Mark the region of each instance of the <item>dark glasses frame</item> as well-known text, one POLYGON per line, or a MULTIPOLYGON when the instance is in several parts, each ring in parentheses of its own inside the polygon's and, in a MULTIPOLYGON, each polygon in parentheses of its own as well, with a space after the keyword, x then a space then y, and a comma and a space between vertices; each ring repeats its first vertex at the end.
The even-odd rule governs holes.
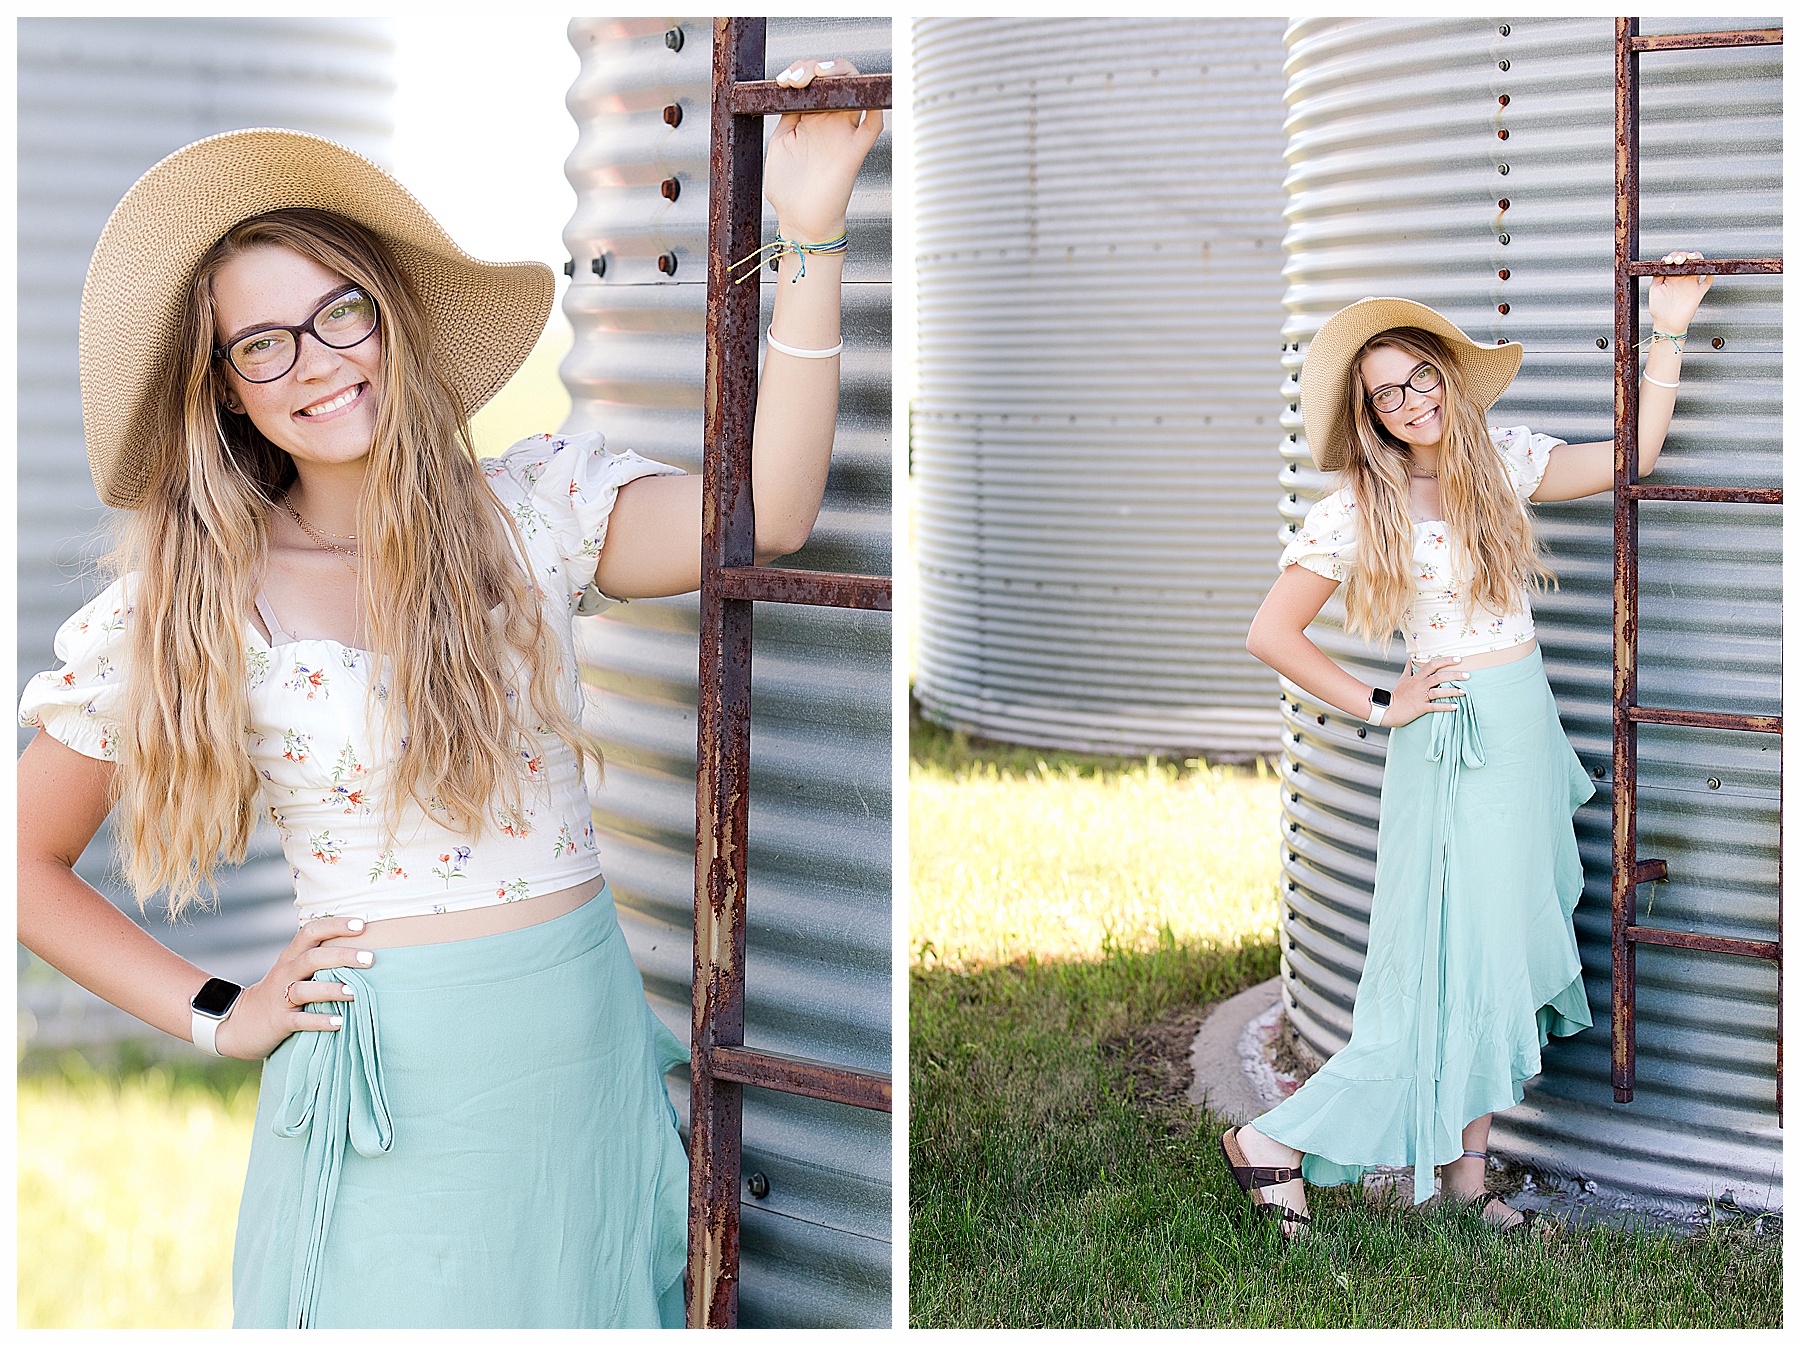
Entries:
POLYGON ((303 324, 295 325, 272 324, 243 334, 226 344, 213 348, 213 357, 227 362, 237 374, 247 382, 258 384, 272 382, 286 376, 298 362, 301 340, 309 333, 327 348, 335 350, 351 349, 367 340, 379 330, 379 308, 376 300, 364 287, 352 284, 327 297, 303 324), (279 373, 260 378, 249 375, 231 358, 230 350, 246 341, 278 332, 288 333, 293 337, 292 358, 279 373), (350 294, 358 294, 368 303, 372 322, 369 331, 354 340, 342 345, 334 343, 318 330, 316 324, 319 316, 350 294))
POLYGON ((1404 382, 1385 385, 1371 391, 1367 395, 1370 405, 1379 412, 1390 414, 1405 405, 1405 398, 1403 390, 1400 402, 1389 408, 1380 407, 1377 399, 1387 392, 1409 388, 1420 393, 1428 393, 1441 386, 1443 379, 1441 368, 1433 361, 1421 361, 1404 382), (1416 381, 1421 372, 1429 369, 1434 376, 1430 382, 1422 386, 1416 381))

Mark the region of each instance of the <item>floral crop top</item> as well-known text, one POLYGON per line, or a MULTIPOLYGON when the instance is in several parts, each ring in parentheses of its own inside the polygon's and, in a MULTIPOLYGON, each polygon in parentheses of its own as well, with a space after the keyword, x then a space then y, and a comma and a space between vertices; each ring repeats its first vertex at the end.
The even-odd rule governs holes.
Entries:
MULTIPOLYGON (((1533 638, 1535 631, 1528 593, 1521 586, 1513 610, 1501 614, 1464 599, 1464 590, 1471 580, 1466 556, 1454 555, 1442 520, 1414 521, 1414 597, 1402 616, 1402 629, 1409 658, 1420 662, 1444 656, 1466 656, 1520 645, 1533 638)), ((1318 500, 1280 557, 1281 568, 1297 563, 1327 579, 1347 580, 1354 562, 1357 525, 1356 505, 1348 486, 1318 500)), ((1565 441, 1519 428, 1489 430, 1520 499, 1528 501, 1543 477, 1552 449, 1565 441)))
MULTIPOLYGON (((320 637, 269 644, 247 620, 243 630, 251 687, 246 749, 263 782, 261 799, 291 868, 300 923, 322 916, 359 916, 368 920, 470 909, 559 891, 600 875, 588 798, 571 748, 542 724, 518 745, 528 776, 519 811, 499 810, 479 839, 447 828, 410 803, 391 842, 379 824, 386 769, 364 711, 371 677, 378 702, 387 692, 367 653, 320 637)), ((681 470, 628 453, 611 454, 598 433, 530 438, 482 465, 488 481, 518 523, 533 580, 560 639, 564 703, 573 715, 582 704, 571 618, 595 570, 618 489, 640 476, 677 474, 681 470)), ((112 760, 117 753, 119 700, 128 670, 132 576, 112 583, 59 628, 54 649, 63 666, 33 677, 22 696, 20 719, 89 757, 112 760)))

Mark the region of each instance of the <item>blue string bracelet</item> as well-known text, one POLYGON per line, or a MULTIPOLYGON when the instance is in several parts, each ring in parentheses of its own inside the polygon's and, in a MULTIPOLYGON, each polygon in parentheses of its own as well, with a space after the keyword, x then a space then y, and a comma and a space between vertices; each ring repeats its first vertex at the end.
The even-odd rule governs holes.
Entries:
POLYGON ((757 274, 764 261, 772 259, 778 261, 782 256, 792 254, 800 257, 800 268, 790 281, 797 281, 805 275, 805 262, 808 254, 835 255, 847 253, 848 236, 846 231, 833 238, 819 243, 804 243, 787 239, 777 233, 773 241, 734 263, 728 268, 735 284, 742 283, 757 274))

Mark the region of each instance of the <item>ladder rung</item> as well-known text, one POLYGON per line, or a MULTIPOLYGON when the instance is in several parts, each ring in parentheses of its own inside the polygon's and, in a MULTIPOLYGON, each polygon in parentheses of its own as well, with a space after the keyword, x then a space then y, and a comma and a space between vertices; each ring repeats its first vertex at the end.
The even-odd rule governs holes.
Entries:
POLYGON ((1627 274, 1637 277, 1652 276, 1783 274, 1783 259, 1776 257, 1763 258, 1705 259, 1687 263, 1668 263, 1660 261, 1639 260, 1626 263, 1627 274))
POLYGON ((1705 935, 1634 925, 1624 928, 1625 938, 1631 942, 1779 961, 1782 947, 1777 943, 1705 935))
POLYGON ((725 598, 883 611, 891 611, 892 580, 885 576, 873 576, 758 566, 725 567, 715 572, 718 589, 725 598))
POLYGON ((716 1078, 878 1111, 892 1112, 892 1080, 887 1074, 831 1065, 815 1060, 735 1046, 717 1046, 711 1052, 711 1074, 716 1078))
POLYGON ((1626 718, 1636 724, 1654 724, 1780 734, 1782 730, 1782 717, 1687 711, 1638 706, 1626 707, 1626 718))
POLYGON ((1647 501, 1758 504, 1782 505, 1782 488, 1709 487, 1662 484, 1637 483, 1624 487, 1621 492, 1627 499, 1647 501))
POLYGON ((770 115, 786 112, 885 109, 892 104, 892 75, 883 73, 816 79, 804 89, 782 86, 773 80, 739 81, 732 86, 729 97, 730 111, 737 115, 770 115))
POLYGON ((1765 29, 1676 34, 1635 36, 1628 39, 1631 50, 1640 52, 1689 49, 1782 45, 1782 29, 1765 29))

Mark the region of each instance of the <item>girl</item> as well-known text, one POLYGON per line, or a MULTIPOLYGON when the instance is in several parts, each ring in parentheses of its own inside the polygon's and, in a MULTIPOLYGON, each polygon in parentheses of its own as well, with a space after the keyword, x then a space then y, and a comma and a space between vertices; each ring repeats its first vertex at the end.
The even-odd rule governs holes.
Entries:
MULTIPOLYGON (((1434 1164, 1444 1163, 1446 1197, 1476 1202, 1490 1224, 1527 1233, 1534 1217, 1485 1192, 1485 1144, 1493 1112, 1517 1104, 1549 1037, 1591 1027, 1571 917, 1583 883, 1571 814, 1594 790, 1562 732, 1535 641, 1527 590, 1553 576, 1536 552, 1526 501, 1563 501, 1612 489, 1613 443, 1569 444, 1524 428, 1488 429, 1484 416, 1518 371, 1520 346, 1480 347, 1435 311, 1404 299, 1364 299, 1331 317, 1312 341, 1302 373, 1302 416, 1316 466, 1344 472, 1345 486, 1317 502, 1281 558, 1282 573, 1252 623, 1247 648, 1288 680, 1349 715, 1390 728, 1369 939, 1349 1043, 1288 1100, 1220 1141, 1235 1180, 1290 1239, 1309 1223, 1301 1179, 1326 1186, 1357 1180, 1365 1165, 1412 1165, 1415 1202, 1431 1196, 1434 1164), (1410 660, 1390 696, 1334 664, 1304 632, 1340 583, 1350 629, 1373 639, 1402 628, 1410 660)), ((1711 277, 1655 278, 1648 296, 1653 325, 1641 388, 1638 472, 1653 470, 1671 419, 1685 333, 1711 277)), ((1701 260, 1699 252, 1676 252, 1667 261, 1701 260)))
MULTIPOLYGON (((509 379, 538 339, 555 293, 547 267, 476 262, 382 169, 332 142, 290 131, 237 131, 188 145, 145 174, 114 211, 94 255, 81 305, 82 392, 90 461, 101 500, 128 511, 112 584, 64 625, 55 644, 64 666, 31 681, 20 718, 42 729, 20 758, 20 940, 98 996, 209 1052, 266 1062, 233 1262, 237 1326, 570 1327, 681 1324, 687 1166, 661 1075, 687 1053, 650 1013, 601 875, 582 776, 572 615, 588 586, 620 599, 684 593, 700 582, 701 482, 585 435, 531 439, 486 463, 473 457, 467 418, 509 379), (179 914, 223 859, 240 860, 259 815, 278 827, 295 885, 300 929, 261 981, 241 989, 173 955, 73 874, 71 866, 111 810, 139 902, 161 890, 179 914)), ((851 112, 784 116, 768 151, 765 182, 785 246, 757 415, 753 464, 758 561, 797 550, 822 501, 835 423, 843 224, 851 186, 883 118, 851 112)), ((793 86, 850 64, 802 61, 778 77, 793 86)))

